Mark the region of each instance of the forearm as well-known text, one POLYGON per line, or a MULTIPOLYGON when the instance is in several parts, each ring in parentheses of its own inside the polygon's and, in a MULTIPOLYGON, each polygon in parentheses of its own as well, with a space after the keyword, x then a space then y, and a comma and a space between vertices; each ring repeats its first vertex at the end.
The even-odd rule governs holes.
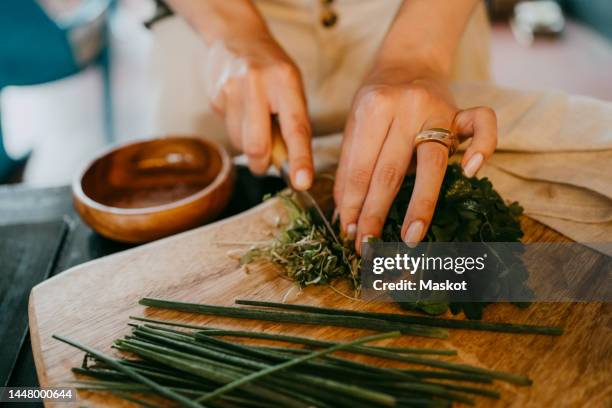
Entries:
POLYGON ((209 44, 217 40, 227 40, 238 37, 247 36, 252 38, 261 35, 269 35, 265 22, 253 4, 251 0, 167 0, 168 4, 176 14, 181 15, 204 39, 209 44))
POLYGON ((379 67, 405 69, 413 70, 417 76, 420 71, 426 71, 436 76, 447 77, 450 71, 455 52, 463 32, 478 0, 406 0, 401 7, 385 38, 377 56, 376 65, 379 67))

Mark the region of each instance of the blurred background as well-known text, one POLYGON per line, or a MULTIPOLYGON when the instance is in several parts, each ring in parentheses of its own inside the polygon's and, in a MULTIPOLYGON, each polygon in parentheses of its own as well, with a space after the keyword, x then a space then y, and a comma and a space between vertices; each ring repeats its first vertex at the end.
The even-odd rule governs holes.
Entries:
MULTIPOLYGON (((153 110, 148 61, 151 44, 150 33, 144 25, 159 13, 154 0, 2 0, 0 6, 0 183, 23 183, 34 186, 68 185, 77 169, 97 151, 110 143, 154 136, 152 125, 153 110)), ((487 4, 492 22, 492 77, 499 85, 528 89, 555 89, 612 101, 612 0, 569 0, 547 1, 488 0, 487 4)))

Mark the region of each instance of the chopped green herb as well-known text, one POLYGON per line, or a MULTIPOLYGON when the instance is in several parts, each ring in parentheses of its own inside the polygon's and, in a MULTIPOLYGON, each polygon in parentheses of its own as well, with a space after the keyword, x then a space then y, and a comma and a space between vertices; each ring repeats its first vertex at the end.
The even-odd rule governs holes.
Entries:
POLYGON ((328 284, 337 278, 349 278, 354 288, 359 288, 359 257, 354 251, 352 243, 346 241, 341 246, 331 237, 324 227, 313 223, 312 215, 301 208, 291 195, 285 194, 277 195, 282 201, 287 214, 288 220, 276 237, 266 246, 258 246, 251 249, 242 256, 241 263, 246 264, 262 259, 270 261, 282 267, 288 277, 295 281, 302 287, 319 284, 328 284))

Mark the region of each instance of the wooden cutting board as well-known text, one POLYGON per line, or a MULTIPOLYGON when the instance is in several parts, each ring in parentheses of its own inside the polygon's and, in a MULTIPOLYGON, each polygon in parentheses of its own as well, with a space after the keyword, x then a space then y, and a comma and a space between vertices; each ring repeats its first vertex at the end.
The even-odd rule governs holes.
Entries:
MULTIPOLYGON (((267 239, 272 235, 280 209, 278 201, 273 199, 245 213, 204 227, 75 267, 35 287, 31 293, 29 309, 32 346, 41 386, 58 386, 75 378, 69 368, 81 365, 83 353, 52 339, 52 334, 60 334, 109 353, 113 340, 129 332, 127 324, 129 315, 155 317, 199 324, 214 322, 213 326, 281 332, 333 340, 344 340, 368 334, 367 331, 219 318, 143 308, 136 303, 143 296, 167 298, 190 302, 231 305, 235 298, 280 301, 375 311, 398 312, 398 308, 390 304, 369 304, 348 299, 327 288, 319 287, 300 291, 290 282, 282 278, 274 267, 265 265, 243 269, 227 253, 246 243, 267 239)), ((389 344, 419 347, 444 347, 458 350, 459 355, 451 360, 528 375, 535 381, 532 387, 518 387, 498 382, 495 387, 502 391, 502 399, 494 405, 488 400, 478 400, 480 406, 572 406, 581 407, 610 406, 612 399, 612 361, 610 305, 598 303, 578 304, 538 304, 522 310, 508 304, 488 307, 485 320, 560 325, 567 329, 562 337, 523 335, 454 330, 447 341, 404 336, 389 344)), ((535 221, 524 218, 523 223, 527 241, 568 241, 535 221)), ((108 395, 80 392, 79 399, 88 406, 130 406, 108 395)), ((380 361, 381 365, 394 363, 380 361)))

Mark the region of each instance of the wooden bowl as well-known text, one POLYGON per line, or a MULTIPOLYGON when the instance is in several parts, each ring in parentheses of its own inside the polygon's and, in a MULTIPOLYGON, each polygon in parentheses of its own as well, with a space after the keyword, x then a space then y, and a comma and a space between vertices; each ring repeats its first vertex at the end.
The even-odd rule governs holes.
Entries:
POLYGON ((138 243, 150 241, 198 226, 215 218, 226 206, 231 196, 234 184, 234 167, 226 150, 216 142, 206 139, 187 137, 167 137, 129 143, 114 147, 97 156, 78 174, 73 183, 73 201, 76 209, 84 221, 100 234, 115 240, 131 243, 138 243))

